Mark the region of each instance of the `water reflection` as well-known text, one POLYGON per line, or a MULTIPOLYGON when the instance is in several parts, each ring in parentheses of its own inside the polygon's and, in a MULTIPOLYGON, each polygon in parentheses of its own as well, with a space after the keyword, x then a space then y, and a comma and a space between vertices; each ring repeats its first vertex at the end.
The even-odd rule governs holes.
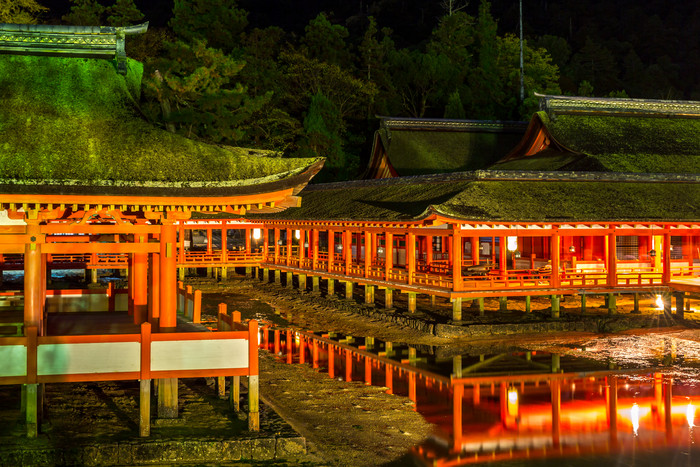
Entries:
MULTIPOLYGON (((423 445, 415 448, 414 455, 428 465, 442 466, 511 460, 531 461, 535 459, 590 456, 615 456, 652 451, 661 448, 684 452, 687 461, 697 438, 694 429, 700 397, 700 389, 691 373, 679 376, 678 367, 670 371, 661 367, 662 361, 649 359, 644 367, 630 367, 628 360, 617 361, 603 352, 582 351, 581 347, 560 353, 537 350, 494 354, 441 356, 433 347, 423 349, 374 339, 328 333, 320 334, 262 326, 261 347, 273 352, 289 363, 307 363, 332 377, 384 386, 387 392, 408 396, 422 415, 437 427, 434 436, 423 445)), ((664 351, 677 351, 663 344, 664 351)), ((642 353, 656 352, 645 349, 642 353)))

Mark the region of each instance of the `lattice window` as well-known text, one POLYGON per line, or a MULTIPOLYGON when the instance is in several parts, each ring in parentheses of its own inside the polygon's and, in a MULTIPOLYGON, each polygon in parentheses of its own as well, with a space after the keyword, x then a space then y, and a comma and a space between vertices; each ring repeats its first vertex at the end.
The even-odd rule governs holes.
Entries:
POLYGON ((639 260, 639 238, 636 236, 617 236, 616 239, 616 252, 618 260, 639 260))

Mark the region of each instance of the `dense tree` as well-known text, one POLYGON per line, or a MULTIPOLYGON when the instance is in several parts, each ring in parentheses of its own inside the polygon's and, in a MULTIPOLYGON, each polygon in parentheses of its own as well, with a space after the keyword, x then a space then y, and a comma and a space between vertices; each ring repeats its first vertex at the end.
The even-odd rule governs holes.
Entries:
POLYGON ((236 80, 236 76, 244 66, 243 62, 237 61, 217 49, 208 48, 203 40, 195 40, 191 45, 181 41, 166 45, 166 58, 155 64, 162 71, 162 81, 156 73, 146 81, 148 94, 162 104, 166 102, 171 111, 170 115, 163 115, 164 121, 174 123, 177 131, 188 137, 199 137, 212 141, 230 144, 242 140, 245 136, 244 127, 255 111, 259 111, 269 99, 269 94, 250 98, 245 87, 236 80))
POLYGON ((143 20, 144 16, 142 12, 138 9, 134 3, 134 0, 116 0, 116 2, 106 10, 107 18, 107 24, 114 26, 125 26, 135 24, 143 20))
POLYGON ((107 9, 95 0, 70 0, 74 4, 70 9, 69 13, 63 16, 62 19, 65 23, 72 25, 89 26, 95 26, 103 24, 102 18, 106 10, 107 9))
POLYGON ((350 66, 352 62, 351 57, 346 40, 349 34, 347 29, 340 25, 332 25, 324 13, 320 13, 305 27, 305 34, 301 40, 301 49, 309 58, 346 68, 350 66))
POLYGON ((327 158, 324 169, 319 176, 323 180, 345 180, 356 174, 358 167, 358 158, 345 153, 343 149, 343 139, 341 135, 344 131, 344 124, 335 105, 319 91, 311 99, 308 111, 304 120, 304 139, 300 152, 304 155, 321 155, 327 158))
POLYGON ((40 14, 49 10, 34 0, 0 0, 0 22, 26 24, 36 23, 40 14))
POLYGON ((197 40, 205 40, 208 46, 229 52, 238 46, 240 42, 240 36, 248 25, 247 12, 238 8, 236 0, 221 0, 217 1, 205 0, 174 0, 173 16, 168 24, 179 39, 185 42, 193 42, 197 40))

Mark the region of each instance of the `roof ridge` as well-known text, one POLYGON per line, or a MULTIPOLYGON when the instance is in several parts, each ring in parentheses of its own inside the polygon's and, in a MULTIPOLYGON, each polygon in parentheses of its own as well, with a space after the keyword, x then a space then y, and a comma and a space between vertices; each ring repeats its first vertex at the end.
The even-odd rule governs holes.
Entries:
POLYGON ((700 101, 623 98, 605 97, 568 96, 554 95, 534 94, 540 99, 540 109, 550 114, 583 113, 589 112, 612 115, 619 114, 632 115, 645 115, 649 116, 660 115, 689 116, 700 116, 700 101))
POLYGON ((412 129, 416 130, 421 129, 430 130, 453 131, 524 131, 529 122, 518 121, 482 120, 444 119, 376 116, 381 120, 381 127, 393 129, 412 129))

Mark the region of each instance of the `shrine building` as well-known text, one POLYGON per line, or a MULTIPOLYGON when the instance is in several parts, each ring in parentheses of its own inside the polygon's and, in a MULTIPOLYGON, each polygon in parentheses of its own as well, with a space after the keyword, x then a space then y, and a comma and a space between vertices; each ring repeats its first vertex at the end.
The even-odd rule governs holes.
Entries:
MULTIPOLYGON (((0 327, 14 329, 0 337, 1 384, 23 384, 28 436, 38 435, 44 383, 130 379, 141 379, 141 435, 148 436, 150 381, 158 381, 159 417, 177 418, 177 378, 197 376, 250 376, 252 395, 257 393, 257 324, 236 324, 231 332, 217 333, 177 320, 177 224, 187 221, 193 213, 226 213, 231 216, 276 211, 299 204, 298 194, 323 164, 323 158, 293 159, 268 151, 212 145, 170 133, 146 121, 138 107, 143 66, 124 54, 124 36, 144 32, 148 24, 122 28, 0 24, 0 168, 0 210, 5 220, 0 227, 0 270, 22 269, 24 280, 23 290, 3 291, 0 297, 0 327), (128 305, 122 310, 97 311, 97 298, 106 297, 105 290, 84 291, 85 306, 75 313, 58 313, 77 292, 50 289, 51 270, 74 263, 97 269, 123 268, 128 270, 128 305)), ((250 427, 256 430, 257 400, 250 400, 250 427)))

